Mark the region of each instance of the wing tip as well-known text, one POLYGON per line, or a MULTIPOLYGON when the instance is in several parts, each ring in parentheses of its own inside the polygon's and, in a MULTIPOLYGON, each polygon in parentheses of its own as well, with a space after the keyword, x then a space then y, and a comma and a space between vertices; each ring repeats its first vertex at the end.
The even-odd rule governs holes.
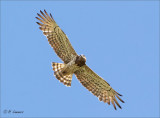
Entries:
POLYGON ((39 15, 41 14, 37 13, 38 16, 41 16, 39 15))
POLYGON ((35 22, 39 25, 41 24, 39 22, 35 22))
POLYGON ((120 102, 125 103, 123 100, 120 102))
POLYGON ((50 12, 50 16, 53 20, 52 14, 50 12))
POLYGON ((44 12, 47 13, 45 9, 44 8, 44 12))
POLYGON ((40 13, 43 14, 43 13, 40 9, 40 13))

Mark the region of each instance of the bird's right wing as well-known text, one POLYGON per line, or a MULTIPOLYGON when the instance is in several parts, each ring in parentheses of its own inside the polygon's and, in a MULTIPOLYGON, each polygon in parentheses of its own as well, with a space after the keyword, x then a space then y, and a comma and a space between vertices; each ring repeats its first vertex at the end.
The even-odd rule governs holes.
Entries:
POLYGON ((105 103, 107 102, 110 106, 110 102, 112 103, 115 109, 116 109, 115 103, 117 104, 120 109, 121 107, 116 99, 116 96, 121 102, 125 103, 124 102, 119 96, 123 96, 117 92, 103 79, 94 72, 86 65, 85 65, 83 66, 78 70, 74 73, 83 86, 86 88, 92 93, 100 99, 98 100, 105 102, 105 103))
POLYGON ((56 23, 53 18, 51 14, 50 13, 50 17, 44 9, 44 14, 41 10, 41 15, 37 13, 37 15, 40 17, 35 17, 42 23, 37 22, 38 26, 39 25, 41 26, 39 27, 43 32, 43 33, 47 38, 49 42, 49 43, 53 49, 54 49, 56 53, 64 62, 65 63, 66 63, 70 62, 73 58, 73 57, 77 56, 77 54, 70 43, 66 35, 60 28, 56 23))

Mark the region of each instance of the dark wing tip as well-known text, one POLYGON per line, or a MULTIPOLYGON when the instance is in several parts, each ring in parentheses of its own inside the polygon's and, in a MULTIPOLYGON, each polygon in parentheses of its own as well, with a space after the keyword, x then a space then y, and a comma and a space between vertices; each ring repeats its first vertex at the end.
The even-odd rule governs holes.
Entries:
POLYGON ((38 13, 36 14, 40 17, 42 16, 38 13))
POLYGON ((50 14, 51 18, 53 19, 51 12, 50 14))
POLYGON ((39 25, 41 24, 39 22, 35 22, 39 25))
POLYGON ((40 9, 40 13, 43 15, 44 14, 40 9))
POLYGON ((121 109, 123 108, 121 106, 117 104, 117 106, 121 109))
POLYGON ((44 12, 47 13, 45 9, 44 8, 44 12))
POLYGON ((119 105, 117 106, 121 109, 123 108, 119 105))
POLYGON ((120 96, 124 96, 122 94, 116 93, 120 96))
POLYGON ((122 109, 120 105, 114 96, 113 100, 114 98, 114 101, 120 109, 122 109))
POLYGON ((118 99, 123 103, 125 102, 116 94, 115 94, 118 99))
POLYGON ((122 95, 114 90, 114 92, 120 96, 122 96, 122 95))
MULTIPOLYGON (((42 27, 39 27, 40 30, 42 30, 42 27)), ((44 31, 44 33, 45 33, 45 32, 44 31)))

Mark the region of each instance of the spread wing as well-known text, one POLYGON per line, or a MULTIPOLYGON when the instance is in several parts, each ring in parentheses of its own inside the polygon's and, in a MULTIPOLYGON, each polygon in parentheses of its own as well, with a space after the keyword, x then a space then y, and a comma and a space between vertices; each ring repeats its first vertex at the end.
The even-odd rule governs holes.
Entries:
POLYGON ((99 98, 99 100, 104 102, 105 103, 107 102, 110 106, 110 102, 112 103, 116 111, 116 108, 115 103, 117 104, 120 109, 121 107, 116 99, 116 96, 121 102, 125 103, 124 102, 119 96, 123 96, 122 95, 118 93, 113 89, 112 88, 107 82, 95 73, 86 65, 83 66, 77 71, 75 73, 76 76, 83 86, 86 88, 92 93, 99 98))
POLYGON ((56 23, 53 18, 51 14, 50 13, 50 17, 44 9, 44 14, 41 10, 41 15, 37 13, 37 15, 40 17, 35 17, 42 23, 37 22, 37 24, 41 27, 39 27, 43 32, 43 33, 47 38, 49 42, 49 43, 53 49, 54 49, 56 53, 64 62, 65 63, 67 63, 71 61, 73 57, 77 55, 77 54, 71 45, 66 35, 60 28, 56 23))

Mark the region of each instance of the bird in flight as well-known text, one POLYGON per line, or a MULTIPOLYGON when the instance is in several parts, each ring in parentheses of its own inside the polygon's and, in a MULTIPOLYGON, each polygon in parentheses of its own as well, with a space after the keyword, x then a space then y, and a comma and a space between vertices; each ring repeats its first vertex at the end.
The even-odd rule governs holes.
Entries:
POLYGON ((75 74, 75 75, 82 85, 87 89, 94 95, 98 97, 100 101, 104 101, 102 102, 107 103, 110 105, 110 101, 115 109, 116 111, 116 107, 115 102, 120 109, 121 107, 116 98, 117 98, 123 103, 125 102, 118 96, 123 96, 117 92, 111 87, 109 83, 107 83, 104 79, 99 76, 86 65, 86 57, 83 55, 78 55, 73 48, 67 36, 66 35, 56 23, 51 14, 49 15, 44 9, 44 12, 40 11, 41 14, 37 13, 37 15, 40 17, 35 17, 42 23, 37 22, 37 24, 41 27, 39 27, 43 32, 43 33, 47 38, 49 43, 56 53, 62 60, 65 63, 58 63, 52 62, 52 65, 55 77, 61 82, 65 85, 69 87, 71 86, 71 83, 73 74, 75 74))

